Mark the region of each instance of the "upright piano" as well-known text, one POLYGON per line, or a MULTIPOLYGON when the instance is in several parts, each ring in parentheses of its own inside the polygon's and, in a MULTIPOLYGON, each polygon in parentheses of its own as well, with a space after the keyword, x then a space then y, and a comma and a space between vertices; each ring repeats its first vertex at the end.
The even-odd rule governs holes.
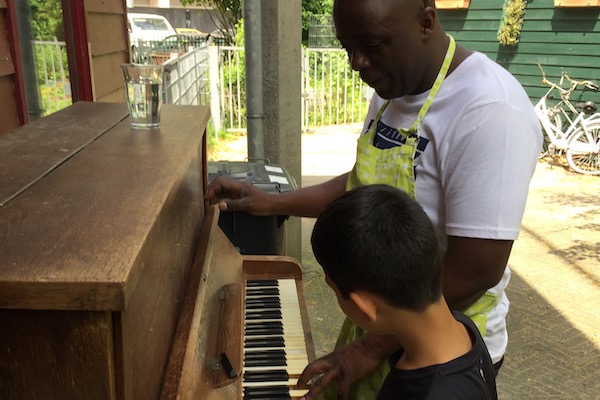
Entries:
POLYGON ((0 400, 54 399, 273 399, 298 398, 303 392, 292 389, 300 371, 315 357, 303 294, 301 266, 295 259, 283 256, 242 256, 218 227, 218 208, 204 208, 203 194, 207 184, 206 141, 207 107, 164 105, 160 130, 133 131, 125 104, 78 102, 69 108, 0 136, 0 400))

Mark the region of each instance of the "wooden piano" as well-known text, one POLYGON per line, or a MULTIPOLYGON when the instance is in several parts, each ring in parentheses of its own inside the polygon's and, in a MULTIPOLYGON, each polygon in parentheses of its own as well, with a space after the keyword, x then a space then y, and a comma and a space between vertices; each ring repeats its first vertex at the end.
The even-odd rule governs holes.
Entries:
POLYGON ((300 264, 292 258, 281 256, 241 256, 218 227, 218 209, 204 209, 203 194, 207 183, 205 130, 209 111, 205 107, 164 105, 160 130, 132 131, 125 104, 81 102, 0 137, 0 400, 52 399, 228 399, 295 398, 303 393, 289 389, 308 361, 315 357, 303 295, 300 264))

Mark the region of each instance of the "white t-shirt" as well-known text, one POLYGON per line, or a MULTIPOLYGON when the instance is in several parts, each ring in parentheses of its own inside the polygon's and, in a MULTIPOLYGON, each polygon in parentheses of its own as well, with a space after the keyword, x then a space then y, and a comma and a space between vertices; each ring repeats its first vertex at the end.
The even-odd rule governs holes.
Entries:
MULTIPOLYGON (((419 131, 420 138, 415 160, 416 182, 416 198, 442 234, 461 237, 507 240, 517 239, 525 207, 529 185, 541 146, 542 137, 540 125, 528 96, 518 81, 502 67, 481 53, 473 53, 446 78, 425 117, 419 131)), ((486 332, 484 338, 494 362, 498 362, 506 350, 507 338, 505 319, 509 303, 503 291, 511 277, 508 265, 501 282, 489 291, 502 299, 487 317, 486 332)), ((380 122, 392 128, 410 127, 417 117, 418 111, 429 93, 393 99, 383 114, 380 122)), ((363 131, 367 131, 384 101, 376 93, 371 102, 363 131)), ((388 133, 385 138, 378 132, 375 141, 379 147, 400 145, 391 129, 379 129, 388 133)))

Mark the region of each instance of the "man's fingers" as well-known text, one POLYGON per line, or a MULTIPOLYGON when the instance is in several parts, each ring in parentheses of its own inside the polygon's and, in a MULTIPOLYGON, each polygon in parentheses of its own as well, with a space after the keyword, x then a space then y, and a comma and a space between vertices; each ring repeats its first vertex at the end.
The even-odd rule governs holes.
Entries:
POLYGON ((250 200, 248 197, 241 197, 243 198, 235 199, 230 198, 222 199, 219 203, 219 207, 221 211, 243 211, 250 212, 249 208, 250 200))
POLYGON ((220 201, 218 204, 220 211, 228 211, 229 209, 228 205, 226 201, 220 201))
POLYGON ((321 374, 324 372, 318 371, 320 370, 314 368, 314 364, 316 361, 307 366, 302 373, 298 379, 297 385, 299 389, 305 389, 307 386, 308 382, 316 376, 321 374))
POLYGON ((307 387, 307 383, 316 376, 320 375, 324 373, 329 369, 329 365, 319 359, 319 360, 314 361, 307 366, 302 373, 298 380, 297 385, 301 389, 307 387))
MULTIPOLYGON (((327 386, 335 381, 336 374, 331 371, 329 371, 320 376, 318 379, 314 380, 310 387, 308 392, 304 395, 302 399, 307 400, 316 398, 327 386)), ((297 386, 302 389, 306 388, 299 385, 297 386)))
POLYGON ((210 204, 214 204, 218 201, 225 198, 240 198, 240 193, 245 183, 240 181, 236 181, 228 177, 222 176, 218 176, 214 181, 209 184, 204 197, 212 203, 210 204))
POLYGON ((302 399, 307 400, 316 398, 327 386, 335 381, 338 375, 337 370, 332 368, 332 366, 327 359, 319 359, 308 365, 301 375, 298 381, 297 387, 301 389, 309 389, 302 399), (309 380, 313 380, 309 387, 308 383, 309 380))

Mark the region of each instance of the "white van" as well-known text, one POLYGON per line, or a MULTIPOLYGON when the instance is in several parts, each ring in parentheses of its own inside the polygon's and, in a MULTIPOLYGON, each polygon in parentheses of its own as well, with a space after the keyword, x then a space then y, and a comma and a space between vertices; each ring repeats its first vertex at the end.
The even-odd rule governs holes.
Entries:
POLYGON ((132 47, 137 47, 139 40, 150 41, 159 41, 170 35, 175 35, 176 31, 165 17, 161 15, 155 14, 127 13, 128 27, 130 39, 130 43, 132 47))

